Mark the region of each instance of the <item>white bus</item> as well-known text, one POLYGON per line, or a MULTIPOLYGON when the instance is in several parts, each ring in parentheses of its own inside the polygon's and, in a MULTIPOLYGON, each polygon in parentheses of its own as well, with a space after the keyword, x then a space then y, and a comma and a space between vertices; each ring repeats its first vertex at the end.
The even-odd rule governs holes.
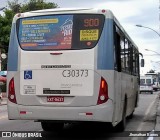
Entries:
POLYGON ((153 80, 154 80, 152 76, 148 75, 144 76, 140 76, 140 93, 143 92, 151 92, 149 93, 153 94, 153 80))
POLYGON ((46 131, 62 129, 65 123, 76 122, 86 122, 90 121, 95 122, 108 122, 117 127, 121 130, 125 129, 127 115, 131 117, 137 104, 139 91, 139 50, 116 19, 110 10, 96 9, 50 9, 48 10, 41 10, 28 12, 15 15, 12 26, 8 56, 8 72, 7 76, 8 98, 8 118, 11 120, 33 120, 41 122, 42 128, 46 131))
POLYGON ((153 86, 153 90, 157 91, 158 90, 160 89, 160 86, 158 73, 149 73, 149 72, 144 75, 148 76, 152 76, 153 80, 153 84, 152 82, 153 86))

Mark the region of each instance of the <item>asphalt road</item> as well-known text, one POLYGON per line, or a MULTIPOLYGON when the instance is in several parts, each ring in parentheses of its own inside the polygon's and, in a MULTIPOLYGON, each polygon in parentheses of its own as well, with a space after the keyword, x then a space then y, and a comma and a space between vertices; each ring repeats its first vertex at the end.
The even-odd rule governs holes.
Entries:
MULTIPOLYGON (((83 140, 87 139, 94 140, 128 140, 147 139, 147 137, 127 137, 125 136, 127 131, 132 131, 136 133, 138 131, 150 131, 154 130, 155 126, 156 112, 157 103, 158 99, 158 94, 160 91, 156 92, 152 94, 148 93, 144 93, 140 94, 139 102, 139 106, 135 109, 134 115, 132 119, 127 119, 127 125, 124 133, 120 133, 121 136, 124 134, 125 137, 121 137, 119 135, 119 133, 115 133, 115 129, 113 129, 110 127, 106 127, 96 123, 91 124, 87 124, 79 123, 70 125, 66 125, 63 131, 57 134, 57 133, 44 133, 39 122, 30 121, 14 120, 8 120, 7 111, 7 106, 5 105, 1 105, 0 108, 0 131, 27 131, 25 132, 31 131, 35 131, 41 134, 42 134, 43 138, 41 139, 47 139, 51 138, 54 140, 73 140, 71 139, 78 140, 83 140), (111 133, 106 133, 109 132, 111 133)), ((28 140, 32 140, 34 138, 23 138, 28 140)), ((17 139, 18 138, 6 138, 5 139, 17 139)), ((0 139, 4 139, 4 138, 1 138, 0 139)), ((41 138, 36 138, 39 139, 41 138)))

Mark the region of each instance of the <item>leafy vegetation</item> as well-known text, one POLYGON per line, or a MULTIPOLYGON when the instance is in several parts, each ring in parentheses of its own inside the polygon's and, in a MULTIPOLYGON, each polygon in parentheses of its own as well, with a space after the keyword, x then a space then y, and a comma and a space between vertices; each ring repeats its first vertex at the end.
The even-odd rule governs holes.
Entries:
MULTIPOLYGON (((14 0, 12 1, 8 1, 8 8, 5 8, 4 13, 5 14, 0 15, 0 46, 2 53, 6 53, 7 55, 8 50, 10 34, 12 21, 13 18, 16 13, 20 13, 30 11, 45 9, 55 8, 59 6, 53 2, 47 2, 44 0, 28 0, 28 2, 24 3, 19 3, 19 1, 18 0, 14 0)), ((6 70, 6 60, 5 60, 3 61, 2 62, 2 70, 6 70)))

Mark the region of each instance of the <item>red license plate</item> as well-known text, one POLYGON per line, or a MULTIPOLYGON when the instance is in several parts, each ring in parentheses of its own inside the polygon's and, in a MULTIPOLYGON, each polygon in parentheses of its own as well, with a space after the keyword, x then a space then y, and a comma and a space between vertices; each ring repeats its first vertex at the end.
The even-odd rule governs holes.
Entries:
POLYGON ((64 102, 64 97, 62 96, 48 96, 47 98, 47 102, 64 102))

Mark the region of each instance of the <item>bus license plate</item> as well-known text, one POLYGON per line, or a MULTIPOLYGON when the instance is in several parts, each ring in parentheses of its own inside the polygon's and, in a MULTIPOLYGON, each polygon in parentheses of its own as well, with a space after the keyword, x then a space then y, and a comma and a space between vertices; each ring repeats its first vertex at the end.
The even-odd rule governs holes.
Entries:
POLYGON ((47 98, 47 102, 64 102, 64 97, 62 96, 48 96, 47 98))

